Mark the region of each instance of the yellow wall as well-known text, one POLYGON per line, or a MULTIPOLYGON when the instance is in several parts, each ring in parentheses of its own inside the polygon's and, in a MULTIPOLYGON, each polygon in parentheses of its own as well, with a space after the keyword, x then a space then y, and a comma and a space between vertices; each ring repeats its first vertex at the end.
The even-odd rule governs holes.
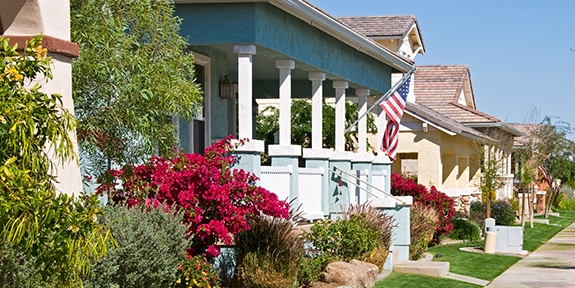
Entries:
POLYGON ((477 188, 475 181, 479 174, 479 162, 473 159, 478 159, 476 155, 478 147, 472 139, 459 135, 450 135, 429 125, 428 132, 423 132, 421 128, 422 121, 404 114, 402 121, 402 128, 400 131, 398 151, 397 152, 398 156, 392 165, 392 173, 402 173, 402 157, 412 158, 413 153, 417 153, 418 179, 419 183, 427 186, 433 185, 441 191, 458 189, 477 188), (404 153, 410 153, 408 156, 404 153))

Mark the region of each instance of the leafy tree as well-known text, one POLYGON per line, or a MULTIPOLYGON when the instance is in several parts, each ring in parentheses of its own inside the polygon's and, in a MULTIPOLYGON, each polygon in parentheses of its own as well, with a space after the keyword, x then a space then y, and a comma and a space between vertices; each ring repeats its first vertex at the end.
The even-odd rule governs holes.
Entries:
POLYGON ((40 84, 35 84, 30 88, 34 79, 51 79, 50 58, 46 57, 47 50, 41 46, 41 37, 36 37, 28 42, 22 55, 16 51, 17 47, 8 46, 8 39, 0 38, 0 55, 3 59, 0 63, 0 131, 0 200, 0 241, 11 246, 39 269, 42 277, 45 281, 54 282, 58 287, 71 286, 79 281, 79 273, 88 273, 91 258, 98 258, 106 253, 107 246, 112 240, 109 230, 98 223, 97 218, 101 213, 96 196, 90 196, 80 199, 64 194, 57 194, 53 185, 56 178, 50 173, 56 165, 76 158, 69 132, 73 131, 75 122, 72 115, 62 107, 61 96, 56 94, 48 95, 40 91, 40 84))
POLYGON ((551 183, 546 205, 546 215, 551 205, 553 205, 562 186, 565 185, 575 187, 575 164, 574 160, 575 152, 575 143, 565 137, 573 131, 568 123, 561 121, 553 121, 553 117, 545 117, 541 123, 533 126, 533 128, 524 139, 523 146, 518 155, 522 164, 521 182, 530 185, 536 181, 545 181, 543 175, 536 172, 540 166, 545 170, 551 183))
MULTIPOLYGON (((312 118, 312 107, 310 102, 305 99, 296 99, 292 101, 291 111, 292 135, 292 143, 307 148, 311 148, 312 118)), ((265 141, 266 144, 274 143, 274 134, 279 131, 279 111, 277 107, 269 106, 256 117, 257 126, 256 137, 265 141)), ((322 112, 323 148, 329 148, 335 147, 335 107, 328 105, 324 100, 322 107, 322 112)), ((358 117, 358 108, 354 103, 346 102, 345 115, 347 127, 356 121, 358 117)), ((345 149, 349 151, 357 150, 357 131, 353 131, 345 133, 345 149)), ((377 133, 377 128, 373 115, 367 114, 367 130, 371 133, 377 133)), ((373 147, 367 142, 368 149, 373 150, 373 147)))
POLYGON ((114 165, 140 163, 156 152, 164 153, 179 144, 176 131, 171 119, 171 115, 181 116, 189 120, 200 108, 200 89, 194 82, 193 56, 186 52, 187 41, 178 34, 181 20, 174 16, 174 5, 172 1, 131 0, 125 1, 103 0, 71 0, 71 16, 72 40, 80 45, 80 57, 73 62, 73 92, 76 116, 78 120, 78 135, 84 174, 99 176, 114 165))
POLYGON ((504 161, 507 157, 512 152, 513 138, 510 134, 504 132, 498 129, 489 129, 484 132, 491 138, 488 140, 475 143, 476 149, 478 151, 480 159, 480 178, 479 187, 482 193, 482 201, 487 203, 486 212, 486 217, 491 218, 491 201, 495 200, 497 190, 505 186, 506 182, 502 170, 504 163, 504 161))

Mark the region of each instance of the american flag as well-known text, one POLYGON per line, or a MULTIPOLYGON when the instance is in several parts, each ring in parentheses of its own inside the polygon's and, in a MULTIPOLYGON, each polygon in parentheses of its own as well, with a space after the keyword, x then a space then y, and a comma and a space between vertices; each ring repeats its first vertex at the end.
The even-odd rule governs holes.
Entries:
POLYGON ((538 168, 542 174, 542 175, 547 183, 548 183, 550 187, 552 186, 552 182, 550 178, 546 172, 545 168, 542 166, 538 166, 538 168))
POLYGON ((399 88, 398 86, 397 90, 392 93, 390 97, 380 104, 384 112, 385 112, 389 119, 382 141, 381 150, 385 152, 391 160, 395 160, 396 151, 398 144, 399 128, 409 90, 411 78, 411 74, 399 88))

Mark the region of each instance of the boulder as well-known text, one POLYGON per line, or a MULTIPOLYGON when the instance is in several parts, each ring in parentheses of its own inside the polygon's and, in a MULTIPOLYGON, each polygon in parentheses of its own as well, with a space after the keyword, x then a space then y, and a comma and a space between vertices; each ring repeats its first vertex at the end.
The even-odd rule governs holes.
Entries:
POLYGON ((323 281, 327 283, 333 283, 339 286, 348 286, 354 288, 372 287, 375 285, 376 277, 379 271, 377 266, 369 263, 356 260, 352 260, 350 263, 344 262, 333 262, 329 264, 321 275, 323 281))

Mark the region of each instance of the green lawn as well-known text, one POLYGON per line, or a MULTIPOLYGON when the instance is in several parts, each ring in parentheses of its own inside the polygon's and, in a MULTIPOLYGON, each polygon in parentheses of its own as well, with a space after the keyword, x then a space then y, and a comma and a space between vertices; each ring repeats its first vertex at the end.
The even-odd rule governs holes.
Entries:
POLYGON ((433 247, 427 251, 433 255, 441 254, 441 257, 435 257, 433 261, 441 261, 450 262, 450 272, 454 273, 491 281, 522 258, 517 257, 467 252, 458 249, 462 247, 478 247, 483 244, 480 242, 467 242, 462 244, 440 245, 433 247))
POLYGON ((424 276, 419 275, 405 274, 394 272, 388 276, 381 281, 377 282, 374 287, 378 288, 387 287, 418 288, 423 287, 430 287, 463 288, 470 288, 483 287, 481 286, 444 278, 424 276))
MULTIPOLYGON (((482 242, 468 242, 459 244, 441 245, 429 248, 428 252, 434 255, 441 254, 441 257, 434 258, 434 261, 445 261, 450 262, 450 272, 486 280, 491 281, 522 258, 517 257, 476 253, 460 251, 459 247, 475 247, 482 246, 482 242)), ((575 221, 575 210, 563 210, 559 212, 561 217, 549 216, 550 225, 534 223, 534 229, 530 228, 530 224, 526 223, 524 231, 524 249, 531 252, 536 249, 551 238, 560 231, 575 221)), ((481 287, 475 285, 448 279, 398 273, 394 272, 374 286, 376 287, 481 287)))

